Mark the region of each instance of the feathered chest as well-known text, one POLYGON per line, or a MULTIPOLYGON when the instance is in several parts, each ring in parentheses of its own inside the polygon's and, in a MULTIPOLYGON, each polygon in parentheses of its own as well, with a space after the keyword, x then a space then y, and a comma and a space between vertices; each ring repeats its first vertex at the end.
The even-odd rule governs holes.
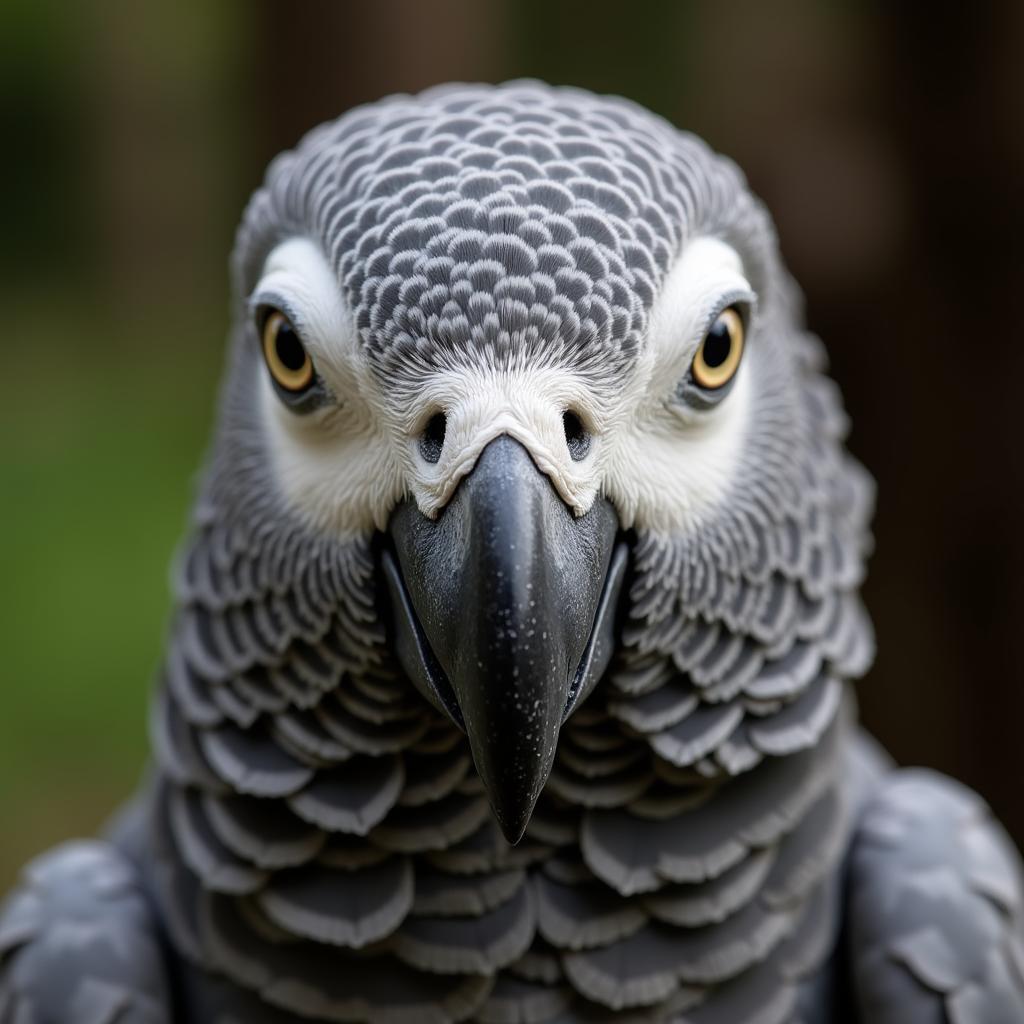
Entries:
POLYGON ((783 550, 785 517, 758 568, 716 580, 697 558, 650 541, 637 544, 625 638, 608 674, 563 728, 554 767, 522 843, 509 847, 495 824, 463 734, 410 687, 386 649, 370 547, 312 547, 267 535, 258 539, 212 521, 199 532, 184 561, 179 585, 180 611, 152 717, 159 772, 153 807, 157 839, 153 879, 174 946, 181 955, 239 985, 239 995, 299 1016, 325 1020, 493 1021, 660 1020, 688 1011, 687 1020, 744 1020, 744 1007, 777 1007, 770 1019, 784 1020, 799 985, 827 957, 833 938, 835 869, 848 832, 841 766, 851 717, 842 682, 862 671, 870 657, 870 632, 854 594, 855 578, 826 533, 816 551, 783 550), (781 565, 817 566, 817 576, 782 573, 781 565))

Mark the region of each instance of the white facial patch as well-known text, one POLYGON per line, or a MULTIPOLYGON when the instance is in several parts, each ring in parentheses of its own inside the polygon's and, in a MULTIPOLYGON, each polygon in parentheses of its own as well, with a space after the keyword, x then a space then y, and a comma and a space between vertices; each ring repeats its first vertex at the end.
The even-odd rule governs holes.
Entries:
POLYGON ((442 369, 425 369, 421 386, 401 397, 384 393, 358 343, 355 325, 336 278, 317 244, 298 237, 282 243, 270 253, 250 303, 281 309, 291 320, 334 400, 311 414, 295 413, 280 400, 265 371, 262 375, 260 401, 276 476, 289 502, 319 529, 341 536, 385 527, 391 511, 405 494, 412 494, 423 513, 433 518, 443 507, 489 441, 504 433, 520 441, 575 515, 584 515, 600 492, 616 506, 622 526, 672 533, 694 528, 724 498, 738 465, 751 402, 749 375, 742 364, 729 394, 712 409, 688 408, 676 393, 708 328, 725 305, 754 301, 737 252, 719 239, 699 238, 690 242, 667 278, 652 314, 646 343, 626 387, 599 389, 567 366, 522 364, 499 368, 471 362, 442 369), (417 443, 428 421, 437 414, 445 416, 444 444, 432 463, 417 443), (563 416, 567 411, 577 416, 590 436, 589 451, 577 461, 570 454, 563 416))
POLYGON ((675 394, 716 314, 735 302, 752 306, 756 300, 737 252, 721 240, 704 236, 690 241, 666 279, 651 315, 647 341, 630 386, 622 396, 616 420, 610 427, 604 453, 603 490, 615 506, 624 529, 634 526, 665 534, 691 531, 709 516, 724 498, 739 466, 751 404, 749 351, 740 366, 730 391, 716 406, 706 409, 690 408, 675 394))
POLYGON ((261 375, 260 401, 273 467, 287 499, 318 529, 343 537, 386 525, 387 514, 404 492, 403 472, 385 423, 377 413, 376 386, 357 343, 355 325, 332 272, 320 248, 307 238, 294 238, 279 245, 268 255, 262 276, 250 300, 251 307, 272 306, 287 314, 334 400, 327 407, 304 415, 292 411, 280 400, 266 372, 261 375))

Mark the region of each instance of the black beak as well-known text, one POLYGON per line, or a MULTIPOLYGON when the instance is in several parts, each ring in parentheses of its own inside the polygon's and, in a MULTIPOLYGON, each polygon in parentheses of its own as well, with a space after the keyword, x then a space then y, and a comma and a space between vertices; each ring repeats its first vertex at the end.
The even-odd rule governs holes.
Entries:
POLYGON ((393 634, 402 666, 423 693, 467 732, 476 767, 485 785, 497 821, 510 843, 520 840, 551 768, 562 721, 605 671, 613 646, 615 610, 627 560, 625 543, 616 544, 618 519, 609 501, 599 498, 585 515, 576 519, 522 446, 506 434, 489 443, 436 521, 429 520, 410 499, 395 509, 389 528, 398 562, 385 550, 384 567, 393 603, 393 634))

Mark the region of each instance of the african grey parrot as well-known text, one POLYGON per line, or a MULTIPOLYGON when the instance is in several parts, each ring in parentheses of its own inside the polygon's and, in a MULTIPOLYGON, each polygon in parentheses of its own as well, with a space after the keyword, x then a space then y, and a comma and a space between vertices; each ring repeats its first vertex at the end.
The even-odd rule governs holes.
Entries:
POLYGON ((634 104, 574 90, 518 84, 444 87, 363 107, 315 130, 274 162, 245 214, 234 251, 234 333, 215 439, 177 576, 175 617, 150 717, 155 766, 105 841, 73 842, 35 860, 0 917, 1 1024, 283 1024, 300 1021, 511 1024, 989 1023, 1024 1021, 1024 908, 1019 858, 979 797, 930 771, 898 771, 858 727, 850 685, 873 660, 872 629, 857 596, 870 543, 871 480, 842 447, 847 425, 818 341, 802 328, 799 295, 782 264, 770 219, 733 164, 634 104))

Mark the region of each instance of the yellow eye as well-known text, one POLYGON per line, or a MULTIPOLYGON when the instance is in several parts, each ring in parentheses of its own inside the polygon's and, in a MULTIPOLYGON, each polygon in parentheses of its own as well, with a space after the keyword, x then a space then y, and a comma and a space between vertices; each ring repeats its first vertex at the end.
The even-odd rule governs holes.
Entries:
POLYGON ((735 308, 729 307, 720 314, 704 338, 692 362, 691 373, 695 383, 706 390, 714 390, 722 387, 732 379, 738 369, 744 349, 744 328, 742 319, 735 308))
POLYGON ((270 373, 279 386, 288 392, 297 393, 306 389, 313 382, 314 372, 311 359, 290 321, 281 312, 274 310, 267 318, 263 327, 262 342, 264 357, 270 373))

